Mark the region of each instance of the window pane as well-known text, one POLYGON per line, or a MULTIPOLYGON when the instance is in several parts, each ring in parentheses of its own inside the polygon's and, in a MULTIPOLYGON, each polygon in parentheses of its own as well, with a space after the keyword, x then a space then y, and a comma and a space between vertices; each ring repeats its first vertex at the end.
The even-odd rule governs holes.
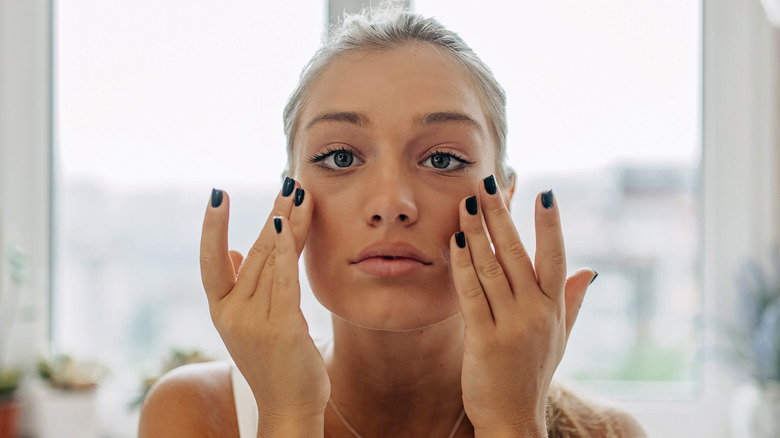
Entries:
POLYGON ((699 338, 695 321, 701 310, 698 272, 699 228, 697 183, 700 158, 700 2, 671 0, 515 2, 488 0, 476 3, 464 0, 415 0, 415 8, 455 29, 492 69, 508 94, 509 162, 519 174, 512 213, 529 250, 534 248, 533 203, 538 191, 554 188, 561 209, 570 271, 589 266, 601 273, 586 297, 558 374, 623 393, 648 397, 650 389, 667 398, 671 391, 686 393, 696 378, 699 338), (639 385, 639 381, 660 383, 655 385, 639 385))
POLYGON ((144 372, 154 372, 162 355, 174 348, 197 348, 212 356, 224 356, 224 348, 211 322, 200 280, 198 257, 201 220, 212 186, 227 189, 233 198, 230 245, 244 252, 250 247, 271 207, 286 160, 281 111, 302 67, 319 45, 325 15, 323 2, 215 2, 198 0, 126 1, 72 0, 58 4, 56 27, 58 158, 56 225, 57 231, 54 315, 55 350, 82 356, 96 356, 113 370, 100 407, 110 436, 134 436, 134 419, 126 416, 126 406, 137 394, 144 372))

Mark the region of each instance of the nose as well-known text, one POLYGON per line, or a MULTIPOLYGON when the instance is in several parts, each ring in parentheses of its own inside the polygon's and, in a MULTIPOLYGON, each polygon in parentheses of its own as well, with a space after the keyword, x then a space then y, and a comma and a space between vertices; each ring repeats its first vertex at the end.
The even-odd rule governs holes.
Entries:
POLYGON ((410 175, 405 175, 398 169, 385 168, 375 173, 366 186, 369 195, 364 207, 364 218, 371 227, 394 226, 410 226, 418 220, 419 212, 415 197, 414 184, 410 175))

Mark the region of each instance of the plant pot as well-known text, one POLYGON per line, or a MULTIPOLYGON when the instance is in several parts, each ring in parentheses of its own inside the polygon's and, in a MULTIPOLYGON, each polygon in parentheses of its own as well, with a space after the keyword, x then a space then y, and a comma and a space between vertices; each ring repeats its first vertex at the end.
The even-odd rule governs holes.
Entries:
POLYGON ((14 398, 0 401, 0 438, 13 438, 17 436, 17 427, 20 409, 20 405, 14 398))
POLYGON ((34 402, 34 413, 37 438, 97 438, 99 433, 96 398, 96 389, 86 390, 70 391, 50 388, 46 388, 34 402))
POLYGON ((780 437, 780 382, 760 386, 754 383, 746 384, 738 388, 732 401, 731 421, 733 438, 775 438, 780 437))

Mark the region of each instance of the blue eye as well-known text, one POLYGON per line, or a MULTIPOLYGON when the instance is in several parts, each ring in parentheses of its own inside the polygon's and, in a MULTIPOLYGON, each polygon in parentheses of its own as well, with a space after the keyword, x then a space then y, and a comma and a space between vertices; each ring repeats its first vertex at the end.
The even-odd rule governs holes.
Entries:
POLYGON ((363 164, 351 151, 344 149, 332 149, 309 158, 309 161, 313 163, 319 163, 319 165, 327 169, 342 169, 351 167, 351 166, 363 164))
POLYGON ((336 166, 341 167, 348 167, 353 163, 354 157, 352 153, 344 151, 338 151, 331 155, 333 161, 336 166))
POLYGON ((442 154, 438 153, 440 154, 435 154, 430 157, 431 165, 436 168, 441 169, 446 169, 449 165, 451 161, 451 157, 446 154, 442 154))
POLYGON ((450 171, 459 170, 468 165, 473 163, 462 158, 456 154, 444 152, 435 152, 419 164, 427 167, 431 167, 438 170, 445 170, 450 171))

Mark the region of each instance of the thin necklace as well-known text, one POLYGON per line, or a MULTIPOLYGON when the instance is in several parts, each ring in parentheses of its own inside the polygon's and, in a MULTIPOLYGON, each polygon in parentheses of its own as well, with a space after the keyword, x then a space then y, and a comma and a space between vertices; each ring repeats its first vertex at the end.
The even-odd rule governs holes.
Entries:
MULTIPOLYGON (((350 432, 355 438, 363 438, 352 426, 346 419, 342 414, 335 404, 332 399, 329 399, 328 403, 332 408, 335 413, 342 423, 350 432)), ((461 412, 457 420, 447 438, 453 438, 460 426, 465 416, 465 410, 461 408, 461 412)))

